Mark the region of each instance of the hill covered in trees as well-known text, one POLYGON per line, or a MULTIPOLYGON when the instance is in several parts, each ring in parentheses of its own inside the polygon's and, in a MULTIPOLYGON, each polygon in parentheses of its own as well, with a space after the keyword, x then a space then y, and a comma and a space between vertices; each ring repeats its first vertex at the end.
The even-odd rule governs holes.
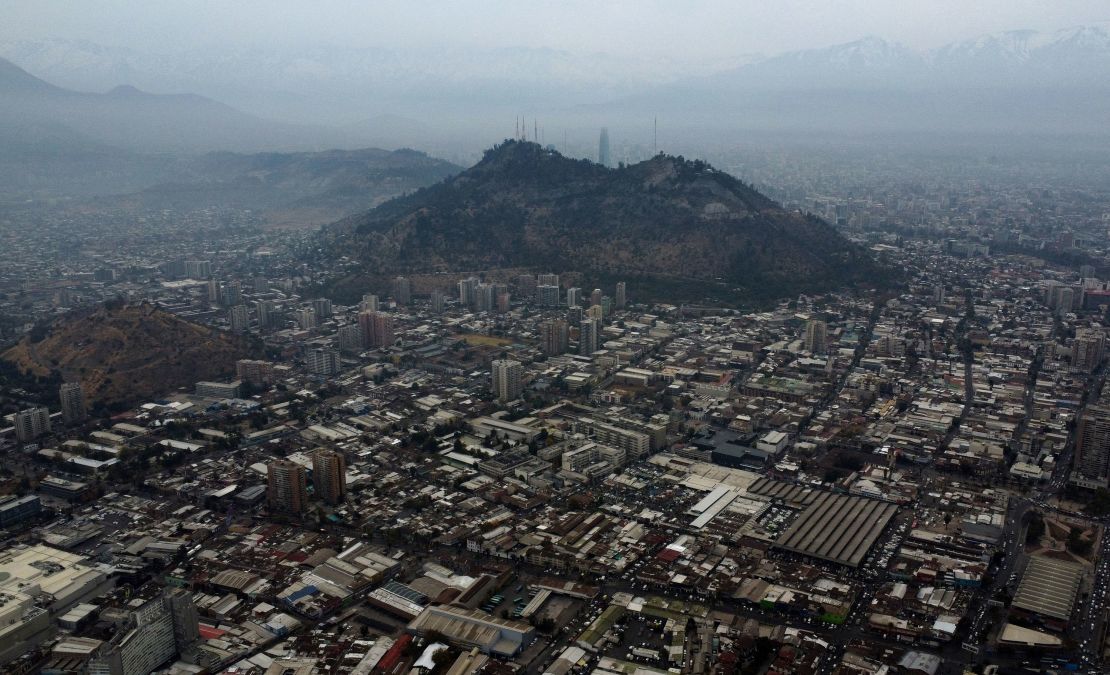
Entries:
POLYGON ((75 312, 36 329, 0 355, 1 359, 24 377, 55 381, 81 381, 89 404, 109 410, 162 396, 182 387, 191 390, 196 381, 217 379, 235 375, 235 360, 248 355, 248 345, 240 337, 186 321, 151 305, 114 302, 89 311, 75 312))
POLYGON ((338 283, 336 295, 352 295, 395 274, 429 274, 510 269, 581 273, 591 280, 627 279, 638 291, 638 298, 673 302, 708 300, 737 304, 855 284, 880 284, 889 276, 868 254, 817 217, 787 210, 739 180, 704 163, 665 155, 614 170, 583 160, 572 160, 532 142, 508 141, 488 151, 477 165, 447 180, 324 228, 324 248, 336 256, 354 256, 363 263, 361 272, 338 283))

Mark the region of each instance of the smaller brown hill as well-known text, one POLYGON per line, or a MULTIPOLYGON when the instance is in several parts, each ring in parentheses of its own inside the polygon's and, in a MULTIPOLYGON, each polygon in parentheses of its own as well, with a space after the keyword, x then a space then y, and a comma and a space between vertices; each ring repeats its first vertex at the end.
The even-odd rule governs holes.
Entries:
POLYGON ((112 303, 87 312, 76 312, 57 319, 43 330, 36 330, 0 355, 25 375, 81 381, 90 405, 116 409, 141 401, 159 397, 181 387, 191 387, 198 380, 218 379, 234 374, 236 360, 248 354, 247 345, 241 338, 183 320, 150 304, 124 305, 112 303))

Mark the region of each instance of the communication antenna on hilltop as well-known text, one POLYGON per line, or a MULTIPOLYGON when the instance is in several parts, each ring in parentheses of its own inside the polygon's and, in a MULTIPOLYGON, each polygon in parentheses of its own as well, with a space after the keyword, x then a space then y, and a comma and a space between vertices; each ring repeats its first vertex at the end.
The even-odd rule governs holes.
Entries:
POLYGON ((538 127, 538 120, 534 118, 534 132, 533 141, 539 144, 538 127))
POLYGON ((657 115, 653 120, 654 126, 653 149, 653 154, 658 155, 658 140, 657 115))
POLYGON ((516 124, 514 134, 514 139, 519 139, 520 135, 520 119, 519 114, 516 118, 515 123, 516 124))

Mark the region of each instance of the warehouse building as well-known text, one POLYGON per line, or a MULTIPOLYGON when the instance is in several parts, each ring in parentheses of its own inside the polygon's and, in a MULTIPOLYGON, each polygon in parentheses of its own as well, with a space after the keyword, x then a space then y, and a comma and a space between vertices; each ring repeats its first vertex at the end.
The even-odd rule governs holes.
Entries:
POLYGON ((798 518, 775 542, 775 546, 780 549, 852 567, 858 567, 897 511, 897 505, 871 499, 828 492, 819 492, 798 518))

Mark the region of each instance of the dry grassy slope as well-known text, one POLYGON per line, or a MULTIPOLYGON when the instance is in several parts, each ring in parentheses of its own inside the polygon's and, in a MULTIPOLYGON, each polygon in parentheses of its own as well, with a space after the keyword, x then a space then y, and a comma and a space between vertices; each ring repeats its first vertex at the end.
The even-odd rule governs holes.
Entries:
POLYGON ((42 375, 58 372, 65 378, 81 380, 90 402, 113 406, 157 397, 181 387, 191 387, 196 381, 233 375, 235 360, 247 354, 246 345, 233 336, 185 321, 150 305, 129 305, 110 309, 101 307, 88 314, 63 317, 54 323, 44 339, 36 343, 26 338, 0 355, 27 373, 42 375))

